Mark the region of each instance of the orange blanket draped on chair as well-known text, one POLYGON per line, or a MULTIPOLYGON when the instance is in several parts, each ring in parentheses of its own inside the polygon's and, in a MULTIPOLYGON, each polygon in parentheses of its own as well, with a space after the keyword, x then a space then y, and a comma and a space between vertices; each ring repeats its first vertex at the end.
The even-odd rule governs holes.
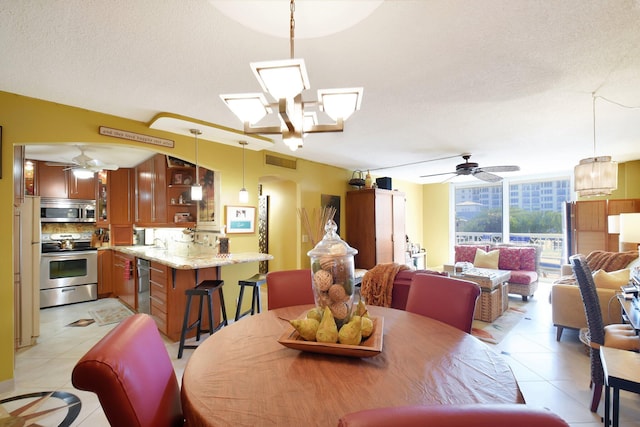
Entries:
POLYGON ((408 265, 391 263, 379 264, 375 266, 364 275, 361 285, 361 294, 366 304, 387 307, 391 307, 393 284, 396 275, 400 271, 409 269, 408 265))

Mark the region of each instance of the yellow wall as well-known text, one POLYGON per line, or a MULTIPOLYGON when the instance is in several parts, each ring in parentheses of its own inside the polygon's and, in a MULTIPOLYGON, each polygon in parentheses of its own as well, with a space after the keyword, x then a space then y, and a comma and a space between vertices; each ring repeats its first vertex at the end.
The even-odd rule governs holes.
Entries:
POLYGON ((424 246, 427 251, 427 263, 429 267, 437 268, 450 261, 449 250, 450 244, 449 240, 450 236, 449 223, 449 200, 450 194, 449 183, 443 184, 430 184, 422 186, 422 197, 423 223, 424 227, 423 238, 424 246))
MULTIPOLYGON (((195 151, 192 138, 151 129, 144 123, 4 92, 0 92, 0 124, 3 128, 2 143, 2 178, 0 182, 0 197, 5 203, 0 204, 0 247, 11 248, 13 240, 12 229, 13 207, 8 201, 13 200, 13 182, 12 175, 13 145, 36 143, 100 143, 145 148, 194 162, 195 151), (175 148, 166 148, 103 136, 98 133, 99 125, 174 140, 175 148)), ((277 236, 272 236, 269 250, 278 255, 270 264, 270 270, 308 267, 307 251, 312 247, 307 243, 302 243, 301 227, 296 208, 303 207, 310 211, 320 208, 321 194, 339 195, 341 199, 341 234, 345 235, 345 193, 352 189, 347 183, 352 175, 352 171, 298 159, 296 169, 292 170, 265 164, 265 153, 247 149, 245 153, 245 185, 251 195, 248 205, 258 206, 258 186, 260 182, 273 198, 271 206, 277 206, 278 212, 272 212, 270 225, 277 236)), ((0 392, 11 388, 14 362, 13 343, 14 339, 13 272, 12 254, 7 249, 5 256, 0 257, 0 392)), ((242 148, 200 140, 198 158, 200 165, 220 172, 222 185, 221 205, 238 205, 238 192, 242 185, 242 148)), ((417 242, 422 232, 421 212, 422 208, 421 190, 418 184, 394 182, 394 187, 407 193, 407 233, 417 242)), ((222 267, 222 277, 225 281, 225 300, 229 316, 233 316, 238 292, 237 281, 257 273, 257 262, 222 267)), ((230 245, 233 252, 256 251, 258 247, 258 234, 230 234, 230 245)))

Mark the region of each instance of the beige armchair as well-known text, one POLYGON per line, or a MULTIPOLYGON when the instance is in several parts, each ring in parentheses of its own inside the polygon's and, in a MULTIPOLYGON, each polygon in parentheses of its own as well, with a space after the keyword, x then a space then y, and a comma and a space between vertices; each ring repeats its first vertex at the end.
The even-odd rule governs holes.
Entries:
MULTIPOLYGON (((552 305, 552 320, 557 329, 556 340, 560 340, 564 328, 577 329, 587 328, 587 322, 582 298, 570 265, 561 266, 562 279, 553 284, 550 295, 550 301, 552 305)), ((610 272, 624 268, 633 269, 640 266, 640 259, 637 251, 615 253, 617 252, 593 251, 586 258, 590 268, 594 272, 600 269, 610 272)), ((621 307, 615 296, 619 289, 597 288, 603 321, 605 325, 622 322, 621 307)))
MULTIPOLYGON (((564 328, 575 329, 579 330, 587 327, 587 322, 583 303, 579 288, 576 284, 557 283, 552 286, 551 291, 550 298, 552 306, 552 315, 553 325, 557 327, 556 340, 560 340, 564 328)), ((613 323, 621 323, 621 307, 615 296, 616 291, 612 289, 597 289, 602 316, 605 325, 613 323)), ((562 275, 567 276, 572 274, 571 266, 565 264, 562 268, 562 275)))

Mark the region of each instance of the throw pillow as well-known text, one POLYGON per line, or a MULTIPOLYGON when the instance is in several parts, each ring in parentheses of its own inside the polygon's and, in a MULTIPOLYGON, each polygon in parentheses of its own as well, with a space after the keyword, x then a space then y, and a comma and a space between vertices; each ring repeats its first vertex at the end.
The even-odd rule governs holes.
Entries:
POLYGON ((601 269, 593 273, 593 277, 596 288, 603 288, 610 289, 619 290, 621 286, 625 285, 629 282, 630 274, 630 269, 624 269, 611 272, 607 272, 601 269))
POLYGON ((473 263, 475 267, 482 268, 494 269, 498 269, 499 259, 499 255, 500 253, 498 249, 487 252, 481 249, 477 249, 474 261, 473 263))

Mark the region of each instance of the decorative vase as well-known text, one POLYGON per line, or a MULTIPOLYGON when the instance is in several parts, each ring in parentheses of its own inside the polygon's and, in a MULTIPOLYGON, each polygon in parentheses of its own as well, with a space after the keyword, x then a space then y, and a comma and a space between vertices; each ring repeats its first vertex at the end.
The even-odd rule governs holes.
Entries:
POLYGON ((307 254, 310 258, 311 263, 312 285, 316 306, 322 308, 329 307, 339 328, 350 319, 355 288, 355 278, 354 255, 359 252, 350 246, 340 238, 336 231, 338 225, 332 220, 328 220, 325 226, 325 234, 322 240, 307 254))
POLYGON ((369 171, 368 170, 365 179, 365 188, 369 189, 372 188, 372 179, 369 171))

